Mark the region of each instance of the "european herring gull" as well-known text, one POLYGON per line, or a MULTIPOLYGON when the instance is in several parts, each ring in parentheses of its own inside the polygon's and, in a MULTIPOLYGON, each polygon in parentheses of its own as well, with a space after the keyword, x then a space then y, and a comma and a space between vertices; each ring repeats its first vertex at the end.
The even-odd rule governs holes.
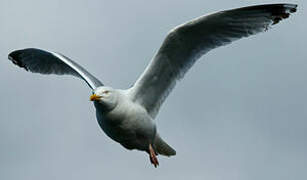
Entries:
POLYGON ((59 53, 30 48, 14 51, 9 54, 8 58, 15 64, 33 73, 50 74, 56 74, 60 75, 69 74, 80 78, 84 80, 92 90, 92 94, 89 99, 93 102, 96 109, 96 115, 99 125, 108 136, 129 150, 135 149, 145 151, 149 154, 150 161, 156 168, 159 164, 157 155, 172 156, 177 152, 163 140, 159 135, 154 120, 162 104, 175 85, 177 81, 181 79, 194 63, 198 59, 212 49, 228 44, 238 39, 266 31, 272 26, 287 18, 298 9, 296 4, 268 4, 240 8, 218 12, 200 17, 178 26, 171 30, 166 37, 162 45, 153 58, 145 70, 131 88, 123 90, 106 86, 78 64, 63 55, 59 53))

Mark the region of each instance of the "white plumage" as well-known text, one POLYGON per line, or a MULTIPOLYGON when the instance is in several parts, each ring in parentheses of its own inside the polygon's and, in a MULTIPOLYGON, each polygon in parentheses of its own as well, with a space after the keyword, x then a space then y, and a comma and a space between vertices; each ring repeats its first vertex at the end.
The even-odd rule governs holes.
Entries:
POLYGON ((60 75, 67 74, 75 76, 84 80, 92 90, 92 94, 90 98, 93 101, 96 108, 96 115, 100 126, 109 137, 118 142, 128 149, 136 149, 148 152, 151 161, 156 167, 158 163, 156 156, 158 154, 169 156, 175 155, 176 151, 161 139, 157 131, 154 120, 163 102, 176 84, 184 75, 195 62, 198 59, 209 51, 220 46, 226 45, 236 40, 268 30, 273 25, 277 24, 283 19, 288 18, 290 14, 296 12, 297 5, 291 4, 270 4, 268 5, 259 5, 218 12, 200 17, 178 26, 169 32, 162 45, 145 70, 135 83, 130 89, 124 90, 115 89, 105 86, 96 78, 75 62, 64 56, 58 53, 45 51, 32 48, 14 51, 8 55, 9 59, 15 64, 31 72, 45 74, 56 74, 60 75))

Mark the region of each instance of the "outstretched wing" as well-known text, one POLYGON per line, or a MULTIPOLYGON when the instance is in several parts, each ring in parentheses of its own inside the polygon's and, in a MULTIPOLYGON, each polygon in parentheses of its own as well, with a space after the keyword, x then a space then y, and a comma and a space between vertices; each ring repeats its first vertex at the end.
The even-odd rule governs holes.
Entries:
POLYGON ((195 62, 198 59, 209 51, 220 46, 226 45, 236 40, 268 30, 270 26, 278 23, 283 19, 288 18, 290 14, 296 12, 297 5, 291 4, 272 4, 268 5, 263 5, 253 6, 218 12, 210 15, 200 17, 177 27, 170 31, 163 43, 161 47, 143 73, 130 90, 130 94, 133 100, 144 106, 151 115, 155 118, 160 106, 171 91, 175 85, 177 80, 181 79, 188 70, 195 62))
POLYGON ((66 74, 75 76, 80 78, 84 80, 88 84, 91 89, 95 89, 95 88, 104 85, 100 81, 88 72, 82 67, 73 61, 61 54, 53 52, 48 52, 40 49, 28 48, 29 49, 17 50, 12 52, 8 55, 8 59, 18 66, 23 68, 28 71, 35 73, 46 74, 51 74, 64 75, 66 74))

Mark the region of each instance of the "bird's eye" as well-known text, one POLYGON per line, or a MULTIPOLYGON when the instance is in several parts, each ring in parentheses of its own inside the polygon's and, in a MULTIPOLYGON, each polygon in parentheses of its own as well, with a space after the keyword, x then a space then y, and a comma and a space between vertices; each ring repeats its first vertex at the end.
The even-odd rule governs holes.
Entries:
POLYGON ((110 92, 108 91, 104 91, 105 94, 108 94, 110 92))

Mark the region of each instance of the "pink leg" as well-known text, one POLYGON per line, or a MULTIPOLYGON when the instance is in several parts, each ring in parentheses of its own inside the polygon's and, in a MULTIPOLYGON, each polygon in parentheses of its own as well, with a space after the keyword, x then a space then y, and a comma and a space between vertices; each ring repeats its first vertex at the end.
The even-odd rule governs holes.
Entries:
POLYGON ((160 164, 159 163, 155 152, 151 144, 149 146, 149 151, 150 155, 149 153, 151 163, 156 167, 160 164))

